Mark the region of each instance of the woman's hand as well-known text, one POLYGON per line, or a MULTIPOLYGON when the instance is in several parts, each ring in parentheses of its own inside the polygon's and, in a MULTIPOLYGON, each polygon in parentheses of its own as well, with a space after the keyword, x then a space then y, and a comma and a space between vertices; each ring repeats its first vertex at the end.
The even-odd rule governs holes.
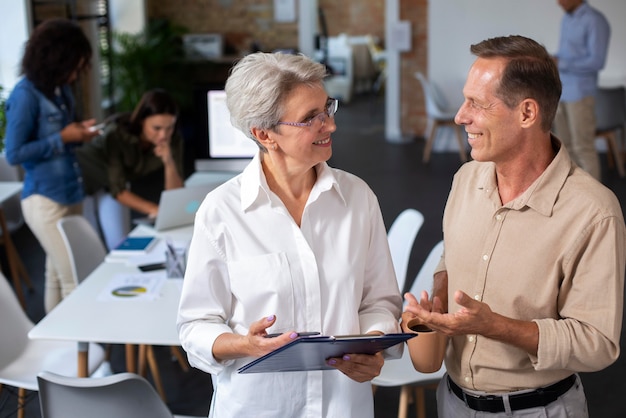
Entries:
POLYGON ((294 331, 286 332, 276 337, 268 338, 266 329, 270 327, 275 323, 276 319, 275 314, 251 323, 247 336, 230 333, 221 334, 215 341, 213 348, 213 354, 215 358, 221 361, 245 357, 260 357, 279 348, 297 338, 298 334, 294 331))
POLYGON ((372 380, 374 378, 379 375, 384 363, 382 352, 371 355, 367 354, 346 354, 341 358, 332 358, 327 361, 327 364, 339 370, 351 379, 357 382, 361 383, 372 380))
POLYGON ((92 119, 81 122, 75 122, 71 123, 61 130, 61 138, 64 143, 79 142, 88 142, 94 137, 100 134, 98 130, 93 130, 89 128, 95 125, 96 119, 92 119))
POLYGON ((156 144, 153 151, 156 156, 160 158, 164 164, 172 163, 174 162, 171 151, 170 141, 163 141, 156 144))

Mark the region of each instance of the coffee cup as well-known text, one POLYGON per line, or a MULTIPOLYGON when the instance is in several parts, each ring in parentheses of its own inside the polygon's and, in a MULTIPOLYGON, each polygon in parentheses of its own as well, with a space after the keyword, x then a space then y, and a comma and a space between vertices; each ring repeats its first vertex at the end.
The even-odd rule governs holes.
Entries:
POLYGON ((414 368, 421 373, 433 373, 437 371, 441 368, 445 354, 448 338, 447 336, 429 328, 420 321, 419 318, 414 318, 406 323, 401 324, 404 332, 417 334, 417 336, 407 340, 409 352, 414 368))

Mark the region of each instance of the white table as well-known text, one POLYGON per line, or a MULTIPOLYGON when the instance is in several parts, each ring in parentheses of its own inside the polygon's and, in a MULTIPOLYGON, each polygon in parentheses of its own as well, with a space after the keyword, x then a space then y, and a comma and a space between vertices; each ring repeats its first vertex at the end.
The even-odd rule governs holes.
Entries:
POLYGON ((20 279, 21 278, 28 287, 32 289, 32 284, 25 268, 13 243, 10 232, 7 225, 5 216, 1 204, 21 191, 23 187, 23 183, 18 181, 0 181, 0 224, 1 234, 0 243, 4 244, 6 249, 7 257, 8 262, 16 294, 21 305, 25 310, 25 300, 20 279))
MULTIPOLYGON (((78 342, 78 364, 79 376, 87 377, 88 342, 123 344, 180 346, 176 326, 176 319, 181 288, 181 279, 167 279, 161 290, 161 296, 155 300, 119 300, 103 301, 98 299, 101 293, 115 275, 121 273, 137 274, 140 270, 135 266, 122 262, 104 262, 95 270, 69 295, 40 321, 29 333, 29 338, 73 341, 78 342)), ((188 241, 191 237, 193 229, 191 225, 175 229, 157 232, 153 228, 141 225, 135 228, 130 235, 156 235, 163 239, 168 237, 175 241, 188 241)))

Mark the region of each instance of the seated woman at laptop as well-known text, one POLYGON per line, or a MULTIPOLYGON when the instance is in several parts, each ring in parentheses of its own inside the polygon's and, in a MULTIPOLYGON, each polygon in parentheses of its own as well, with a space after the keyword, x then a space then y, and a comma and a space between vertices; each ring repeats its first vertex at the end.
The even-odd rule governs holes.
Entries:
POLYGON ((215 384, 209 416, 224 418, 256 415, 266 417, 321 417, 372 418, 374 414, 371 379, 379 374, 384 362, 382 353, 372 355, 351 353, 326 361, 334 370, 252 374, 238 374, 239 367, 292 341, 301 332, 318 332, 325 335, 384 334, 399 332, 398 320, 402 302, 395 277, 382 216, 376 196, 364 181, 347 172, 329 167, 326 162, 332 155, 332 134, 337 128, 334 117, 338 102, 328 96, 324 88, 325 67, 303 55, 254 53, 242 58, 232 70, 226 84, 227 103, 233 124, 258 145, 259 151, 242 173, 210 192, 197 211, 179 308, 178 327, 181 344, 186 351, 191 365, 213 375, 215 384))
POLYGON ((130 209, 155 218, 159 208, 157 203, 140 196, 130 190, 130 183, 161 169, 164 171, 164 188, 168 190, 183 187, 183 139, 177 132, 178 106, 169 93, 160 89, 153 89, 144 94, 132 113, 115 115, 109 119, 104 127, 101 135, 76 152, 83 174, 83 182, 86 194, 93 196, 97 212, 96 218, 103 233, 108 249, 112 248, 126 236, 130 229, 130 209))

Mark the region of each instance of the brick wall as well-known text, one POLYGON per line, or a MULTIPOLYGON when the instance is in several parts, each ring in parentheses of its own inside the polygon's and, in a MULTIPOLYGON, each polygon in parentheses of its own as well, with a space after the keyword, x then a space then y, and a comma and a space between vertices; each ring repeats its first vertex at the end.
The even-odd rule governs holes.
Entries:
MULTIPOLYGON (((166 18, 176 24, 185 26, 191 33, 222 33, 225 41, 233 50, 227 52, 236 52, 248 50, 252 41, 256 41, 266 51, 282 48, 298 48, 298 32, 297 23, 276 23, 273 19, 273 0, 145 0, 148 18, 166 18)), ((418 70, 425 72, 427 56, 427 22, 428 0, 400 0, 400 19, 412 21, 412 51, 402 54, 401 82, 402 88, 402 132, 408 135, 421 136, 426 123, 421 89, 413 74, 418 70)), ((384 46, 385 22, 385 0, 317 0, 324 12, 330 37, 343 33, 353 36, 370 34, 380 39, 384 46)))

